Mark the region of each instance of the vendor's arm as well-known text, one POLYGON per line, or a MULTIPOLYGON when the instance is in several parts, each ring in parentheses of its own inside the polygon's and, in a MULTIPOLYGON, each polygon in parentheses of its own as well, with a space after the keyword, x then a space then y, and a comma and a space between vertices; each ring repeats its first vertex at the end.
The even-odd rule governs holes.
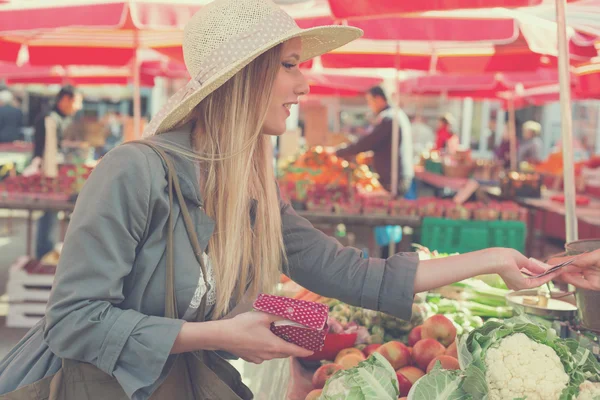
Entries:
POLYGON ((46 135, 45 122, 45 118, 46 117, 42 116, 36 120, 34 126, 34 149, 33 158, 38 158, 36 157, 42 158, 44 153, 45 147, 46 135))
POLYGON ((288 259, 288 265, 285 272, 291 279, 310 290, 321 295, 339 299, 349 304, 380 311, 405 319, 410 317, 414 293, 425 291, 481 274, 499 273, 512 289, 521 289, 539 286, 556 276, 551 274, 544 278, 536 279, 527 279, 519 272, 522 268, 534 273, 544 272, 547 267, 531 261, 515 250, 507 249, 489 249, 457 256, 419 262, 417 253, 400 253, 388 259, 364 258, 363 253, 356 249, 342 246, 339 242, 316 229, 305 219, 297 215, 290 205, 282 202, 282 219, 284 242, 288 259))
POLYGON ((369 135, 363 137, 355 143, 336 151, 336 155, 340 157, 350 157, 366 151, 371 151, 379 147, 381 143, 385 142, 391 134, 392 130, 392 120, 388 118, 384 118, 374 129, 369 135))

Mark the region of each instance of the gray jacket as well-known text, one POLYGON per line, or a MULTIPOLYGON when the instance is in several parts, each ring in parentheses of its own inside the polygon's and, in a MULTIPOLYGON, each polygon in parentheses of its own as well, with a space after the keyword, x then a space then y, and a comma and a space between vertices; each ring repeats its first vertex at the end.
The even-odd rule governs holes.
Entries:
MULTIPOLYGON (((68 230, 45 317, 0 363, 0 395, 57 372, 63 358, 85 361, 116 377, 128 395, 134 399, 147 399, 161 382, 172 358, 168 355, 184 321, 164 318, 166 229, 169 211, 165 167, 154 151, 146 146, 129 144, 110 151, 92 173, 78 199, 68 230)), ((289 275, 295 281, 314 292, 367 308, 378 310, 406 319, 410 317, 413 298, 413 285, 418 259, 413 253, 399 254, 387 260, 365 259, 360 251, 342 246, 316 229, 306 220, 298 216, 288 204, 280 202, 285 246, 289 263, 289 275)), ((179 315, 184 315, 197 287, 200 271, 187 236, 178 205, 174 203, 175 281, 179 315)), ((214 223, 203 211, 194 162, 171 153, 191 215, 196 219, 199 241, 204 250, 213 231, 214 223)), ((184 130, 167 133, 150 139, 157 142, 167 141, 180 146, 190 146, 189 131, 184 130)))

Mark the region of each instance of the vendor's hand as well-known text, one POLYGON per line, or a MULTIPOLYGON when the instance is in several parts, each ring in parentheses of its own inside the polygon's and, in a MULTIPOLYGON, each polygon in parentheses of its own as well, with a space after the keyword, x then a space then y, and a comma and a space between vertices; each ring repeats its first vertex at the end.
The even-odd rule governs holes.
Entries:
POLYGON ((239 357, 249 362, 260 364, 264 361, 279 358, 286 358, 291 356, 300 357, 312 356, 313 352, 302 348, 294 344, 285 341, 271 332, 270 327, 271 323, 280 320, 285 319, 280 317, 265 313, 256 311, 241 314, 227 321, 229 327, 223 331, 222 345, 222 349, 239 357))
POLYGON ((42 160, 40 157, 34 157, 31 162, 30 165, 25 168, 22 174, 23 176, 27 177, 39 174, 41 170, 42 160))
MULTIPOLYGON (((578 256, 572 264, 561 269, 558 279, 566 283, 574 285, 576 287, 589 290, 600 290, 600 249, 592 252, 584 254, 578 256)), ((555 265, 568 260, 574 256, 568 256, 570 257, 552 258, 548 263, 552 265, 555 265)))
POLYGON ((540 261, 528 258, 516 250, 503 248, 491 249, 492 262, 496 265, 496 272, 500 275, 507 285, 509 289, 516 290, 521 290, 539 287, 550 281, 559 275, 560 271, 538 278, 529 278, 523 275, 523 271, 536 275, 544 272, 551 267, 551 266, 540 261))

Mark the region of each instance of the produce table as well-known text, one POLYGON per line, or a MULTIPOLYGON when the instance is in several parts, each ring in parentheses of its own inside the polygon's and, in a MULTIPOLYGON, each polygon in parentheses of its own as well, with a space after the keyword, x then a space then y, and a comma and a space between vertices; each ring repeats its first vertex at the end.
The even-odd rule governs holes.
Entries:
POLYGON ((373 227, 388 225, 395 225, 406 226, 414 228, 421 226, 421 218, 416 216, 399 216, 381 215, 339 214, 320 212, 297 211, 298 215, 308 220, 314 224, 335 224, 358 225, 373 227))
POLYGON ((13 163, 17 171, 22 171, 26 166, 31 158, 31 154, 33 150, 33 146, 29 143, 4 143, 0 145, 0 165, 8 164, 13 163))
MULTIPOLYGON (((528 222, 527 220, 528 231, 526 245, 526 253, 530 255, 534 245, 535 233, 535 229, 540 229, 544 235, 550 237, 562 240, 566 240, 565 215, 565 209, 564 204, 551 200, 551 197, 563 193, 556 191, 546 190, 542 192, 542 197, 538 199, 534 198, 516 198, 513 200, 520 205, 528 209, 528 222)), ((589 206, 576 206, 576 213, 579 223, 579 234, 580 238, 592 238, 600 236, 600 200, 590 197, 591 200, 589 206)), ((486 190, 493 197, 501 197, 501 192, 498 187, 491 187, 486 190)))
MULTIPOLYGON (((415 216, 401 216, 379 215, 345 214, 330 213, 324 212, 298 211, 297 214, 308 220, 314 225, 333 225, 344 224, 350 227, 365 227, 373 229, 379 226, 387 226, 387 225, 417 228, 421 226, 422 218, 415 216)), ((394 249, 397 251, 411 251, 411 248, 402 248, 402 243, 412 244, 412 230, 404 230, 402 242, 399 246, 394 249)), ((375 241, 375 235, 372 233, 369 245, 369 251, 375 255, 378 247, 375 241)))
MULTIPOLYGON (((68 213, 73 211, 75 204, 68 201, 62 201, 35 199, 12 199, 0 198, 0 209, 19 210, 28 211, 26 245, 26 255, 33 256, 33 237, 33 211, 47 211, 66 212, 68 213)), ((64 233, 66 232, 66 219, 61 220, 61 237, 64 237, 64 233)))
POLYGON ((420 181, 426 183, 439 189, 448 188, 454 191, 458 191, 460 188, 464 187, 469 180, 468 178, 452 178, 437 174, 427 171, 421 166, 417 166, 415 169, 415 178, 420 181))

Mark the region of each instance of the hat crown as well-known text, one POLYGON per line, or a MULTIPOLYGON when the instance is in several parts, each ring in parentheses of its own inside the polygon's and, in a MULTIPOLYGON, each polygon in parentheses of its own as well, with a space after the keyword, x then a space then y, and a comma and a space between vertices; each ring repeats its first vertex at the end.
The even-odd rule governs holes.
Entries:
POLYGON ((276 4, 269 0, 215 0, 201 9, 190 19, 184 31, 183 46, 184 61, 191 76, 195 77, 201 69, 202 61, 206 59, 217 50, 227 46, 226 42, 245 33, 252 34, 254 27, 261 24, 267 24, 270 16, 281 10, 276 4))

